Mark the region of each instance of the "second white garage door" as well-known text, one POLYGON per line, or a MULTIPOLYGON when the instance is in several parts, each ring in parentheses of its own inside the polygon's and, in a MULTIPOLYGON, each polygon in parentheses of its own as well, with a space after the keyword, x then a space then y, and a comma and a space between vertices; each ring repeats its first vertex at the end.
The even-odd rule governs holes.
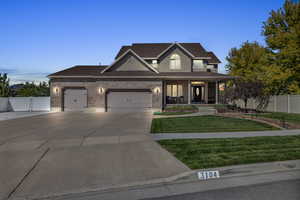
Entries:
POLYGON ((149 92, 109 92, 107 96, 107 105, 108 111, 146 111, 151 109, 152 107, 152 94, 149 92))

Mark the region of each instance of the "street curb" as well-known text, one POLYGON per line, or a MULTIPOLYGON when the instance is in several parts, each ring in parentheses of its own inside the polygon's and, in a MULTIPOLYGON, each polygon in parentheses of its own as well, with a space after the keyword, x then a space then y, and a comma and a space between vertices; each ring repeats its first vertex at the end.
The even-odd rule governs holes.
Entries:
MULTIPOLYGON (((127 184, 123 184, 106 187, 102 187, 98 188, 77 190, 73 192, 52 194, 47 196, 33 197, 28 196, 11 198, 17 200, 24 199, 28 200, 29 199, 49 199, 61 197, 69 195, 73 195, 92 192, 96 192, 101 194, 121 191, 127 189, 136 189, 145 187, 149 187, 159 185, 168 184, 170 183, 175 184, 190 183, 202 181, 197 179, 191 180, 187 179, 183 180, 179 180, 179 179, 187 177, 191 175, 195 174, 200 171, 219 170, 221 174, 225 171, 231 169, 242 169, 246 167, 257 166, 282 164, 288 164, 298 162, 300 163, 300 160, 291 160, 287 161, 282 161, 270 162, 258 163, 242 165, 236 165, 216 168, 200 169, 185 172, 172 176, 165 178, 154 179, 147 181, 134 182, 127 184)), ((256 175, 269 174, 276 172, 284 172, 295 171, 300 170, 300 166, 298 166, 293 169, 289 168, 271 170, 267 170, 258 172, 236 173, 225 175, 221 175, 221 179, 226 179, 236 177, 243 177, 256 175)), ((215 179, 209 179, 205 181, 217 180, 215 179)))

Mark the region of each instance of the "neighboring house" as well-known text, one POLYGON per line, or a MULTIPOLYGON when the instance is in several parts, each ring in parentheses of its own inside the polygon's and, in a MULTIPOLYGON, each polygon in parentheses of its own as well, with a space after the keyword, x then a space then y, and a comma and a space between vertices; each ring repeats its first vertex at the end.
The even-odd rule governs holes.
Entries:
POLYGON ((213 53, 205 50, 200 43, 135 43, 129 46, 123 46, 119 51, 113 63, 108 66, 75 66, 59 72, 49 75, 51 87, 51 104, 52 110, 59 111, 88 109, 97 111, 147 110, 145 109, 162 110, 166 105, 173 104, 213 104, 218 103, 219 83, 234 78, 227 75, 218 73, 218 65, 220 61, 213 53))

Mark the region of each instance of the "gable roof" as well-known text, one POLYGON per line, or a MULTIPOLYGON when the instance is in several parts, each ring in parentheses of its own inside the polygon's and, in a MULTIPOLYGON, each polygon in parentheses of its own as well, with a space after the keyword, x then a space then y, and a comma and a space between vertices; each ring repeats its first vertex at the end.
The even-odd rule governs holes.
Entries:
POLYGON ((119 57, 109 66, 104 69, 101 73, 103 73, 110 69, 111 68, 123 58, 127 55, 129 54, 133 54, 133 56, 134 56, 148 68, 152 71, 156 73, 160 73, 158 71, 149 64, 137 54, 131 49, 129 49, 119 57))
POLYGON ((221 63, 221 62, 213 52, 207 52, 208 54, 211 58, 210 60, 209 58, 209 64, 217 64, 221 63))
POLYGON ((206 51, 200 43, 134 43, 131 45, 122 46, 117 54, 118 55, 114 58, 117 59, 130 49, 132 50, 142 58, 145 59, 157 59, 165 52, 173 46, 176 45, 178 46, 188 54, 194 58, 202 58, 208 60, 209 63, 214 64, 221 63, 221 61, 217 58, 213 52, 210 52, 206 51))
POLYGON ((176 46, 182 50, 191 57, 193 57, 191 58, 195 57, 190 51, 186 50, 183 46, 178 43, 174 43, 172 44, 166 49, 160 53, 160 54, 156 57, 159 58, 166 53, 173 47, 176 46))

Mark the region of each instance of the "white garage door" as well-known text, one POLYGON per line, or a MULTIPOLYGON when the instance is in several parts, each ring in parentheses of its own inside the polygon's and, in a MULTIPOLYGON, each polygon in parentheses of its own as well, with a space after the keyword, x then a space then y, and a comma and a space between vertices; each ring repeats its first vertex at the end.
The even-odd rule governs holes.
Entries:
POLYGON ((149 92, 109 92, 107 96, 107 103, 108 111, 146 111, 151 109, 152 107, 152 94, 149 92))
POLYGON ((66 89, 64 93, 64 110, 67 111, 77 111, 85 109, 87 106, 87 90, 85 89, 66 89))

